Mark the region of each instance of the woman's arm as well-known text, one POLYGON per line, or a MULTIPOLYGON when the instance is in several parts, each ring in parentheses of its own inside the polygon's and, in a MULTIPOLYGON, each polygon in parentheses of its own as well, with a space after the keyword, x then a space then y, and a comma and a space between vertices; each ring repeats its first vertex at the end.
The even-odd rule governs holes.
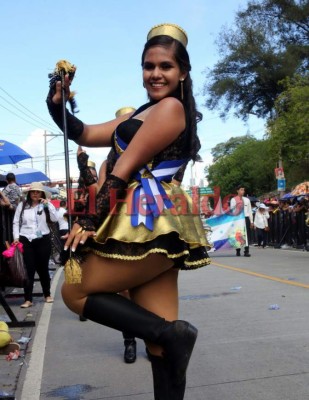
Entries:
POLYGON ((53 204, 49 201, 48 200, 47 204, 50 216, 51 221, 53 222, 57 222, 58 220, 58 214, 56 209, 53 204))
POLYGON ((1 206, 6 206, 12 208, 13 208, 13 207, 10 202, 10 201, 5 195, 3 192, 0 192, 0 196, 1 206))
POLYGON ((112 135, 115 130, 120 123, 128 118, 128 115, 124 118, 123 116, 104 123, 92 125, 88 125, 84 124, 84 129, 82 134, 76 142, 78 144, 83 146, 92 147, 110 147, 111 145, 112 135))
POLYGON ((185 115, 183 106, 181 102, 175 98, 170 97, 162 100, 151 109, 145 118, 143 124, 133 138, 127 148, 117 161, 112 172, 112 174, 128 182, 132 172, 139 170, 142 166, 146 164, 156 155, 177 139, 177 138, 185 128, 185 115))
POLYGON ((14 215, 13 224, 13 235, 14 241, 18 241, 19 240, 20 230, 20 225, 19 227, 20 220, 20 216, 23 204, 21 201, 17 207, 14 215))
MULTIPOLYGON (((69 138, 73 140, 78 144, 90 147, 106 147, 111 146, 111 140, 112 134, 120 122, 121 122, 128 118, 132 113, 124 115, 110 121, 104 123, 91 125, 87 125, 66 110, 67 116, 67 125, 69 138)), ((62 90, 61 83, 59 80, 50 90, 47 97, 47 103, 49 111, 55 123, 63 130, 62 103, 62 90)), ((70 92, 70 83, 69 76, 66 74, 65 81, 65 90, 68 99, 70 92)))

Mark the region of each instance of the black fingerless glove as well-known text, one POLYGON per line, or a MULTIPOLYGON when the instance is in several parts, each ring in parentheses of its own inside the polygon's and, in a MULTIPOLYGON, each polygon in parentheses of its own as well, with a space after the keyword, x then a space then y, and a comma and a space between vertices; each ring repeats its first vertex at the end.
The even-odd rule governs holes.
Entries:
MULTIPOLYGON (((52 118, 58 127, 63 131, 64 127, 63 117, 62 104, 57 104, 52 101, 52 97, 54 96, 55 92, 55 87, 56 81, 50 84, 50 89, 46 101, 49 112, 52 118)), ((84 123, 73 115, 66 109, 66 116, 67 126, 68 138, 72 140, 77 141, 83 132, 84 128, 84 123)))
POLYGON ((81 152, 77 157, 78 169, 79 167, 80 173, 80 177, 82 177, 85 185, 87 187, 97 182, 97 179, 92 175, 90 167, 88 165, 88 160, 89 156, 85 152, 81 152))
POLYGON ((77 222, 84 230, 91 231, 95 231, 114 208, 118 201, 124 199, 126 195, 126 191, 128 184, 123 180, 115 175, 109 174, 101 188, 96 197, 96 207, 97 215, 91 215, 79 218, 77 222))

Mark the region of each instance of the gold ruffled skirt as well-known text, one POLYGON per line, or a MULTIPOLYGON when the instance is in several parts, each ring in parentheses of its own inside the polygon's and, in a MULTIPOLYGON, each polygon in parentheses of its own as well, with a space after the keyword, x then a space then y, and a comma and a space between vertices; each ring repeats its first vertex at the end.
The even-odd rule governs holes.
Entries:
POLYGON ((192 207, 192 199, 182 188, 171 183, 161 182, 168 196, 174 205, 173 209, 164 209, 159 217, 154 219, 154 226, 152 231, 146 228, 143 223, 134 228, 131 223, 131 216, 130 214, 133 190, 139 185, 135 180, 129 186, 128 194, 125 200, 117 203, 117 205, 108 216, 97 231, 97 237, 83 250, 92 252, 103 257, 127 260, 142 260, 150 254, 157 253, 165 254, 168 258, 173 259, 176 268, 185 269, 194 269, 202 267, 209 264, 210 260, 206 250, 211 247, 207 241, 198 210, 195 211, 192 207))

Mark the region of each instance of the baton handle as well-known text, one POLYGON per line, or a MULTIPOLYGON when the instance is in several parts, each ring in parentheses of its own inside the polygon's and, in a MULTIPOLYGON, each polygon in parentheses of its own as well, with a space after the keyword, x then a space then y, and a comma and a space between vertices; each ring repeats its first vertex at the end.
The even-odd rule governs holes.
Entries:
MULTIPOLYGON (((64 84, 65 72, 63 69, 60 73, 62 85, 62 102, 63 122, 64 144, 65 165, 66 181, 67 202, 67 206, 69 210, 72 210, 70 191, 71 187, 70 176, 69 153, 68 140, 67 121, 66 116, 66 93, 64 84)), ((70 231, 72 227, 72 218, 70 214, 68 215, 68 219, 69 231, 70 231)))

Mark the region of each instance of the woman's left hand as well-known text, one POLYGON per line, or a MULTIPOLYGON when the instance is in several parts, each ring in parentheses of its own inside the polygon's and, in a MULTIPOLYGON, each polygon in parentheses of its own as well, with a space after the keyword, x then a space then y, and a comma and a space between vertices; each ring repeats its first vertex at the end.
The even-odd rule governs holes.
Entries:
POLYGON ((43 206, 48 206, 49 200, 42 198, 40 200, 41 204, 45 205, 43 206))
POLYGON ((66 250, 71 246, 72 251, 75 252, 76 249, 79 244, 84 244, 89 237, 95 237, 97 232, 93 231, 87 231, 82 228, 78 223, 74 223, 72 229, 69 234, 64 247, 64 250, 66 250))

